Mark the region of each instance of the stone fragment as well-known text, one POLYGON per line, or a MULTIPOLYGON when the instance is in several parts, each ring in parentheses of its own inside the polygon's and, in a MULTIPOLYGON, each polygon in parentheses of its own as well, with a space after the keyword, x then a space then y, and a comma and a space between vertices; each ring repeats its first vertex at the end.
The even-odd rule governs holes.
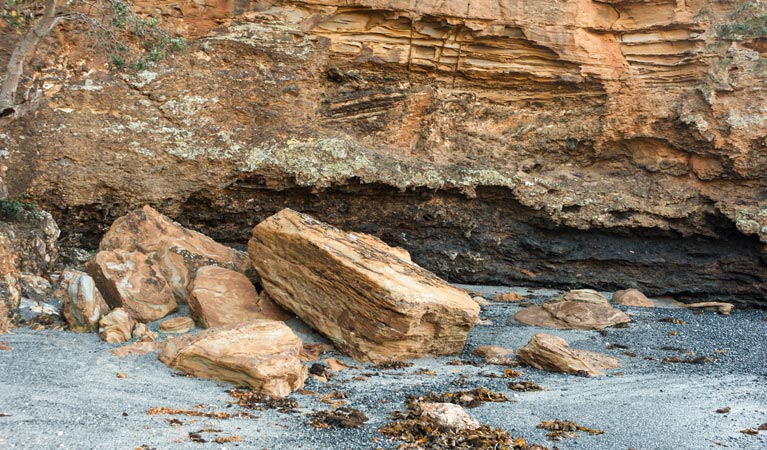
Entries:
POLYGON ((473 296, 472 299, 474 301, 481 307, 482 306, 487 306, 491 303, 481 296, 473 296))
POLYGON ((258 319, 264 319, 259 307, 259 299, 255 288, 245 275, 235 271, 215 266, 205 266, 198 270, 195 277, 189 301, 190 312, 196 323, 203 328, 218 327, 258 319))
POLYGON ((256 391, 275 396, 282 397, 294 390, 302 387, 307 373, 299 358, 303 343, 283 322, 267 320, 255 320, 234 325, 208 329, 194 336, 189 334, 166 340, 161 347, 159 359, 169 367, 181 370, 195 376, 220 380, 240 385, 249 385, 256 391))
POLYGON ((158 330, 164 333, 181 334, 186 333, 193 329, 195 326, 193 319, 186 317, 175 317, 162 321, 158 326, 158 330))
POLYGON ((465 344, 468 331, 479 321, 479 306, 462 290, 453 287, 426 270, 403 258, 384 243, 356 233, 347 233, 289 209, 285 209, 256 226, 249 244, 249 252, 266 291, 280 305, 294 312, 304 321, 330 339, 338 349, 359 361, 381 362, 426 356, 459 353, 465 344))
POLYGON ((127 311, 121 308, 116 308, 99 320, 99 334, 101 339, 109 343, 115 343, 126 342, 131 339, 133 330, 136 322, 127 311))
POLYGON ((488 364, 507 365, 514 366, 518 364, 514 358, 514 350, 498 346, 479 346, 471 353, 476 356, 483 357, 488 364))
POLYGON ((642 293, 636 289, 627 289, 614 292, 612 298, 614 304, 637 307, 645 307, 652 308, 656 305, 642 293))
POLYGON ((329 358, 325 360, 326 365, 327 364, 331 371, 337 372, 340 371, 350 368, 350 366, 339 360, 335 358, 329 358))
POLYGON ((598 330, 630 322, 630 317, 625 313, 609 305, 584 302, 570 301, 544 303, 543 308, 547 311, 556 319, 564 323, 567 329, 598 330))
POLYGON ((576 350, 570 348, 564 339, 546 334, 536 334, 531 339, 528 344, 517 351, 517 360, 531 367, 549 371, 580 375, 595 376, 605 375, 602 369, 616 367, 620 367, 620 362, 616 359, 609 356, 596 353, 576 350))
POLYGON ((51 292, 52 288, 51 283, 46 279, 37 275, 26 273, 22 273, 19 277, 19 281, 22 291, 22 295, 33 300, 40 302, 45 302, 51 292))
POLYGON ((735 308, 734 304, 723 302, 700 302, 684 305, 690 309, 699 309, 714 310, 724 315, 729 315, 735 308))
POLYGON ((451 403, 438 403, 424 402, 419 404, 422 418, 429 420, 440 426, 448 428, 472 430, 479 428, 480 424, 473 418, 459 405, 451 403))
POLYGON ((144 354, 158 352, 159 350, 160 343, 155 341, 147 341, 145 342, 137 342, 119 347, 112 350, 111 352, 115 357, 137 356, 146 355, 144 354))
POLYGON ((494 297, 494 301, 499 302, 515 302, 520 301, 524 299, 524 297, 516 293, 512 292, 506 292, 504 293, 496 293, 494 297))
POLYGON ((143 323, 137 322, 134 327, 132 333, 132 337, 140 342, 153 342, 157 340, 158 334, 152 331, 147 325, 143 323))
POLYGON ((605 297, 597 291, 592 289, 575 289, 564 293, 559 297, 559 301, 563 301, 578 302, 596 304, 608 305, 610 304, 606 297, 605 297))
POLYGON ((177 310, 178 306, 170 287, 150 257, 140 252, 130 252, 118 249, 113 251, 99 251, 86 265, 86 270, 93 278, 98 289, 111 307, 122 307, 127 311, 137 320, 143 322, 149 322, 160 319, 177 310))
MULTIPOLYGON (((100 242, 100 250, 113 250, 138 251, 148 254, 160 251, 166 255, 170 252, 180 255, 185 261, 190 273, 195 273, 198 268, 209 265, 216 265, 247 274, 251 268, 250 260, 245 253, 223 245, 198 232, 187 229, 147 205, 115 220, 100 242)), ((170 266, 175 266, 175 262, 170 266)))
POLYGON ((62 314, 72 332, 97 332, 99 327, 99 320, 109 312, 109 308, 100 293, 95 286, 94 280, 85 272, 67 270, 61 273, 61 285, 64 290, 62 309, 62 314))

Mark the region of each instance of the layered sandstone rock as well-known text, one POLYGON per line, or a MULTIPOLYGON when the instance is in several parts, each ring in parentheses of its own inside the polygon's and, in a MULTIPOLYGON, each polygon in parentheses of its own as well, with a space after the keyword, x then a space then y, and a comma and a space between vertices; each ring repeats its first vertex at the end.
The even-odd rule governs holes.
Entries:
POLYGON ((204 328, 225 326, 247 321, 266 318, 261 312, 259 305, 259 297, 256 289, 247 277, 235 271, 215 266, 206 266, 197 270, 189 301, 190 312, 197 323, 204 328))
POLYGON ((177 310, 178 306, 170 287, 150 256, 138 251, 131 252, 118 249, 113 251, 100 251, 86 264, 86 270, 93 278, 98 289, 104 297, 109 306, 116 308, 121 307, 131 314, 136 320, 143 322, 149 322, 160 319, 177 310))
POLYGON ((0 334, 7 333, 10 327, 9 318, 9 313, 18 307, 21 295, 16 264, 16 255, 12 252, 10 241, 5 234, 0 233, 0 334))
POLYGON ((232 269, 245 274, 250 270, 250 263, 246 254, 218 243, 203 234, 184 228, 149 206, 145 206, 114 221, 109 230, 103 237, 99 246, 100 250, 111 250, 138 251, 148 254, 158 253, 157 259, 158 267, 162 267, 169 280, 174 287, 174 291, 183 290, 189 282, 190 277, 189 273, 194 274, 201 266, 216 265, 232 269), (185 264, 188 272, 184 271, 180 264, 185 264))
POLYGON ((458 353, 464 346, 468 332, 478 321, 479 307, 465 292, 455 288, 408 260, 380 241, 368 239, 355 233, 347 233, 287 208, 256 226, 248 248, 255 268, 260 276, 265 289, 278 304, 294 312, 304 321, 330 339, 337 348, 360 361, 388 361, 424 356, 458 353))
MULTIPOLYGON (((767 121, 758 106, 767 103, 761 28, 742 26, 767 13, 764 2, 583 0, 565 2, 465 1, 317 0, 241 3, 149 0, 137 2, 138 11, 149 11, 189 37, 207 35, 148 71, 116 77, 72 44, 55 49, 95 70, 71 70, 65 65, 33 74, 27 87, 42 89, 42 103, 36 114, 11 126, 0 136, 10 196, 25 191, 54 212, 69 234, 92 242, 113 219, 144 204, 157 205, 171 217, 221 240, 246 242, 249 227, 285 207, 301 210, 342 228, 368 232, 411 251, 416 263, 460 282, 578 286, 585 281, 606 291, 634 285, 647 295, 676 294, 765 304, 767 276, 763 249, 767 239, 765 136, 767 121)), ((29 67, 45 66, 44 54, 29 67)))
POLYGON ((101 339, 109 343, 119 343, 129 341, 133 336, 133 330, 137 322, 127 311, 121 308, 117 308, 101 318, 99 322, 99 332, 101 339))
POLYGON ((195 325, 193 319, 186 317, 176 317, 162 321, 158 326, 158 331, 165 333, 181 334, 186 333, 192 330, 195 325))
POLYGON ((459 405, 451 403, 427 402, 423 402, 418 405, 420 409, 422 418, 432 421, 442 427, 457 429, 476 429, 480 426, 476 419, 472 417, 459 405))
POLYGON ((613 294, 612 299, 613 303, 626 306, 643 307, 652 308, 656 305, 642 293, 636 289, 625 290, 617 291, 613 294))
POLYGON ((518 364, 514 358, 514 350, 498 346, 480 346, 471 352, 473 355, 482 357, 485 359, 485 363, 492 364, 516 366, 518 364))
POLYGON ((96 287, 93 278, 83 272, 66 270, 61 273, 61 284, 65 292, 61 311, 71 331, 80 332, 98 332, 100 318, 109 313, 109 307, 96 287))
POLYGON ((564 339, 555 336, 544 334, 536 334, 531 339, 528 344, 517 351, 517 359, 527 365, 535 368, 549 371, 588 376, 599 376, 604 375, 604 369, 621 367, 620 361, 615 358, 593 352, 571 349, 564 339))
POLYGON ((572 290, 555 299, 547 301, 541 306, 531 306, 519 311, 514 315, 514 319, 526 325, 563 329, 600 330, 608 327, 619 326, 630 322, 631 318, 625 313, 611 306, 607 299, 596 291, 590 290, 572 290))
POLYGON ((210 378, 237 384, 250 386, 256 391, 275 396, 282 397, 303 386, 307 371, 299 359, 302 346, 301 340, 282 322, 266 320, 256 320, 235 325, 208 329, 196 335, 186 335, 166 340, 163 344, 158 358, 169 367, 181 370, 197 377, 210 378))

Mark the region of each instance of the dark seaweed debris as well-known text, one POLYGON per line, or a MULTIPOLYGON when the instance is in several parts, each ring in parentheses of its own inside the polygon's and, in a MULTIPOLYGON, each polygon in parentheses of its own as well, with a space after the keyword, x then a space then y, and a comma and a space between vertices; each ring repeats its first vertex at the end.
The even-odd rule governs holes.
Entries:
POLYGON ((311 419, 309 423, 316 429, 331 428, 360 428, 364 423, 368 421, 368 417, 362 412, 354 408, 344 406, 333 410, 315 412, 311 414, 311 419))
POLYGON ((508 386, 510 390, 522 392, 539 391, 543 390, 543 387, 535 383, 528 381, 523 381, 522 380, 518 381, 510 382, 508 386))
POLYGON ((470 408, 476 407, 486 402, 507 402, 512 401, 507 396, 501 393, 491 391, 485 388, 481 387, 476 389, 456 392, 446 392, 442 394, 431 393, 419 398, 408 396, 408 401, 414 400, 426 402, 447 403, 451 403, 470 408))
POLYGON ((298 402, 292 399, 272 397, 263 393, 255 392, 249 388, 234 388, 226 391, 229 395, 237 400, 235 403, 241 407, 248 409, 265 411, 263 410, 275 409, 279 412, 284 413, 294 413, 299 406, 298 402))
POLYGON ((580 431, 595 435, 599 435, 604 434, 604 431, 590 428, 579 425, 574 422, 557 419, 550 421, 543 421, 536 426, 536 428, 543 429, 551 432, 546 435, 550 440, 558 441, 568 437, 577 437, 577 432, 580 431))

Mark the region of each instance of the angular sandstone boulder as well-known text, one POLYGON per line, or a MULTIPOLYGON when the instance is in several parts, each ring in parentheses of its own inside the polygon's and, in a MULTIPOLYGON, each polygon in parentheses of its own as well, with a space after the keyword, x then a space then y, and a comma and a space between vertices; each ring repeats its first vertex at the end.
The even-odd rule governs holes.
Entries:
POLYGON ((564 339, 546 334, 535 334, 528 343, 517 351, 517 360, 531 367, 548 371, 590 376, 599 376, 604 375, 603 369, 620 367, 620 361, 615 358, 597 353, 571 349, 564 339))
POLYGON ((64 270, 61 275, 61 285, 64 290, 62 313, 72 332, 97 332, 99 327, 99 320, 108 313, 110 309, 100 293, 96 288, 94 280, 86 272, 64 270))
POLYGON ((559 329, 600 330, 609 327, 621 325, 632 321, 626 313, 612 307, 607 299, 596 291, 588 289, 570 291, 555 299, 547 301, 541 306, 531 306, 519 311, 514 316, 514 320, 527 325, 559 329))
POLYGON ((641 307, 654 308, 655 304, 640 291, 636 289, 629 289, 627 290, 622 290, 614 292, 612 297, 613 303, 626 306, 641 307))
POLYGON ((294 390, 302 387, 307 373, 299 358, 303 343, 283 322, 267 320, 255 320, 234 325, 217 328, 211 328, 194 335, 186 335, 166 340, 160 349, 159 359, 169 367, 181 370, 195 376, 219 380, 241 385, 249 385, 255 390, 269 395, 282 397, 294 390))
POLYGON ((198 232, 187 229, 147 205, 115 220, 100 242, 100 250, 110 250, 121 249, 127 251, 138 251, 148 254, 156 252, 171 252, 182 256, 191 274, 205 265, 217 265, 245 273, 252 268, 247 254, 221 244, 198 232))
POLYGON ((196 323, 203 328, 218 327, 258 319, 264 319, 259 306, 259 299, 256 289, 246 276, 236 271, 215 266, 206 266, 197 270, 189 300, 190 312, 196 323))
POLYGON ((126 311, 121 308, 116 308, 99 320, 99 334, 101 339, 109 343, 117 343, 126 342, 130 340, 132 336, 132 332, 136 323, 135 319, 126 311))
POLYGON ((380 240, 363 235, 345 232, 286 208, 256 226, 248 248, 254 265, 269 296, 282 306, 294 312, 305 322, 330 339, 337 348, 357 360, 378 362, 457 353, 464 348, 468 331, 477 323, 480 308, 465 292, 454 287, 407 259, 380 240))
POLYGON ((149 322, 160 319, 177 310, 178 307, 171 288, 162 274, 154 264, 151 257, 141 252, 130 252, 118 249, 113 251, 99 251, 86 265, 86 270, 93 278, 98 289, 110 307, 122 307, 140 322, 149 322))
POLYGON ((462 406, 452 403, 430 402, 424 402, 419 404, 422 418, 432 421, 436 424, 443 427, 462 430, 466 429, 471 430, 479 428, 480 424, 464 410, 462 406))

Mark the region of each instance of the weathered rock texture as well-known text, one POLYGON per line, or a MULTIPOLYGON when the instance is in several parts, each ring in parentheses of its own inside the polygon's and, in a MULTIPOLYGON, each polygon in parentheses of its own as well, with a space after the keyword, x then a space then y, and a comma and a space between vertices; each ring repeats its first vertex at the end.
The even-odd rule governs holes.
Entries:
POLYGON ((627 306, 642 307, 646 307, 650 308, 655 307, 655 304, 640 291, 636 289, 630 289, 624 290, 617 291, 613 294, 612 299, 613 303, 627 306))
POLYGON ((514 319, 524 324, 551 328, 566 329, 599 330, 609 327, 622 325, 631 321, 630 317, 624 312, 612 307, 608 300, 596 291, 583 289, 570 291, 555 299, 546 301, 542 306, 531 306, 519 311, 514 315, 514 319))
POLYGON ((193 320, 188 317, 176 317, 162 321, 158 326, 158 331, 166 333, 182 334, 188 332, 193 329, 195 325, 193 320))
POLYGON ((192 316, 199 325, 204 328, 225 326, 247 321, 266 318, 261 312, 259 305, 259 296, 253 284, 242 274, 231 270, 214 266, 204 266, 197 271, 189 300, 189 305, 192 316))
POLYGON ((249 385, 255 390, 270 395, 282 397, 303 386, 307 371, 299 359, 302 346, 302 342, 282 321, 256 320, 235 325, 208 329, 196 335, 185 335, 165 341, 160 350, 159 359, 171 368, 182 370, 195 376, 220 380, 242 385, 249 385))
POLYGON ((121 307, 131 314, 136 320, 143 322, 149 322, 160 319, 177 310, 178 306, 171 289, 157 266, 155 266, 150 256, 138 251, 130 252, 118 249, 113 251, 99 251, 86 265, 86 270, 93 278, 97 287, 110 307, 116 308, 121 307))
POLYGON ((80 332, 96 332, 99 327, 99 320, 109 312, 109 307, 96 287, 93 278, 83 272, 66 270, 61 273, 61 283, 65 293, 61 311, 71 331, 80 332))
POLYGON ((19 275, 16 265, 17 256, 12 250, 11 243, 6 234, 0 233, 0 334, 8 332, 10 327, 9 313, 18 307, 21 295, 21 291, 18 280, 19 275))
MULTIPOLYGON (((755 22, 767 12, 764 1, 673 0, 469 1, 338 0, 266 1, 257 2, 138 0, 137 9, 159 15, 176 30, 198 39, 151 70, 121 75, 66 64, 67 58, 40 57, 40 64, 63 62, 29 79, 24 88, 41 89, 44 100, 35 117, 12 124, 0 137, 10 195, 26 190, 54 213, 68 234, 92 242, 115 217, 149 202, 183 223, 220 240, 244 242, 251 225, 288 206, 343 228, 372 233, 411 252, 415 262, 457 282, 590 286, 610 290, 634 286, 649 295, 671 294, 765 304, 767 276, 764 248, 767 238, 767 118, 761 106, 767 103, 764 28, 755 22)), ((78 40, 64 33, 48 40, 56 52, 82 55, 87 68, 89 56, 76 47, 78 40)))
POLYGON ((411 358, 433 354, 440 355, 458 353, 463 349, 469 329, 478 322, 479 306, 463 291, 455 288, 408 260, 379 240, 353 233, 347 233, 287 208, 256 226, 248 247, 253 263, 269 296, 282 306, 296 313, 300 318, 330 339, 337 348, 357 360, 378 362, 411 358))
POLYGON ((610 356, 582 350, 572 349, 564 339, 546 334, 535 334, 528 343, 517 351, 517 359, 525 364, 535 368, 549 371, 588 376, 599 376, 604 375, 603 369, 621 367, 619 360, 610 356))
POLYGON ((116 343, 127 342, 132 338, 133 330, 137 322, 127 311, 122 308, 117 308, 101 318, 99 322, 99 333, 101 338, 108 343, 116 343))

